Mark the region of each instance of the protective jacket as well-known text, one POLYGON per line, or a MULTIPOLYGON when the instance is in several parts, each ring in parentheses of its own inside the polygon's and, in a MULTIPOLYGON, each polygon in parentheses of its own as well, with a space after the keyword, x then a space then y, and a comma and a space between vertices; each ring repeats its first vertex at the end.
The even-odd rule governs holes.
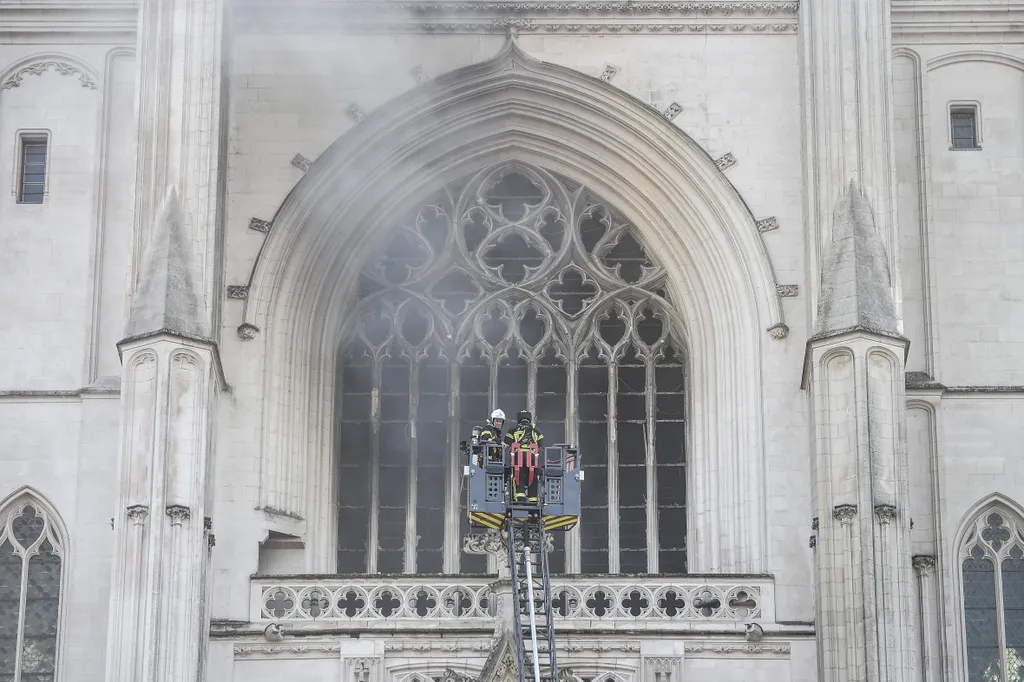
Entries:
MULTIPOLYGON (((510 453, 511 476, 517 490, 523 487, 532 487, 536 478, 536 470, 539 466, 539 456, 543 435, 536 429, 536 425, 532 423, 528 425, 519 424, 505 436, 504 441, 509 447, 510 453)), ((535 498, 536 492, 530 491, 534 493, 529 496, 535 498)))

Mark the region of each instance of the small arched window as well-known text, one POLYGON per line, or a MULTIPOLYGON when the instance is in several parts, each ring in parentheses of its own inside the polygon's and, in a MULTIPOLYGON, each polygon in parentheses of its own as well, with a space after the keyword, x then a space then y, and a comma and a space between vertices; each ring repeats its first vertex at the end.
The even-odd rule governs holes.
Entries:
POLYGON ((960 555, 963 599, 967 682, 1021 682, 1024 678, 1024 530, 1019 519, 1003 507, 993 507, 978 515, 967 531, 960 555))
POLYGON ((32 496, 20 497, 0 511, 0 679, 4 682, 50 682, 56 678, 58 632, 64 549, 55 521, 32 496))
POLYGON ((666 292, 666 271, 624 217, 589 189, 541 169, 508 162, 449 185, 414 210, 389 233, 379 254, 362 268, 356 302, 342 344, 339 376, 339 571, 395 573, 486 572, 484 557, 461 555, 462 539, 468 532, 458 444, 498 406, 514 421, 517 410, 530 410, 547 443, 578 443, 587 475, 582 494, 583 517, 573 543, 558 534, 551 562, 554 572, 611 573, 685 573, 685 357, 679 321, 666 292))

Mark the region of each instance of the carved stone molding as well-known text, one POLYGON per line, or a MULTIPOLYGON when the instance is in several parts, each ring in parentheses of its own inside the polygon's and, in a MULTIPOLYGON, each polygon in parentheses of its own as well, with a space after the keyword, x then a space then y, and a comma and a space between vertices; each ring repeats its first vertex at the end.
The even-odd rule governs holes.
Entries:
POLYGON ((533 22, 551 21, 543 26, 550 32, 602 32, 627 30, 656 32, 665 31, 707 33, 748 32, 755 33, 796 33, 797 27, 798 2, 667 2, 637 3, 602 0, 597 2, 490 2, 483 0, 440 2, 394 2, 387 0, 358 0, 347 4, 344 20, 325 12, 283 14, 284 0, 278 0, 279 6, 270 1, 251 8, 240 8, 236 15, 236 26, 243 31, 294 31, 313 27, 350 32, 478 32, 499 29, 517 31, 537 30, 533 22), (639 23, 622 24, 620 20, 629 20, 639 23), (509 23, 507 19, 516 19, 521 23, 509 23))
POLYGON ((372 682, 374 671, 378 666, 379 660, 375 657, 356 657, 350 658, 345 661, 349 673, 348 682, 372 682))
POLYGON ((191 510, 186 505, 168 505, 166 508, 166 513, 170 519, 172 526, 181 526, 183 522, 190 519, 191 515, 191 510))
POLYGON ((126 513, 128 519, 135 525, 140 526, 144 525, 148 517, 149 511, 148 507, 144 505, 132 505, 127 508, 126 513))
POLYGON ((257 326, 248 323, 244 323, 238 327, 237 331, 239 339, 244 340, 251 340, 255 338, 260 330, 257 326))
POLYGON ((715 165, 721 172, 733 166, 738 162, 732 153, 728 152, 714 161, 715 165))
POLYGON ((833 509, 833 514, 834 518, 840 521, 844 525, 851 525, 857 513, 857 506, 850 504, 841 504, 835 506, 833 509))
POLYGON ((676 102, 673 102, 664 110, 662 115, 668 120, 674 120, 682 111, 682 105, 676 102))
POLYGON ((787 656, 791 653, 791 645, 739 644, 717 644, 687 643, 684 650, 688 654, 696 654, 707 653, 725 656, 732 655, 745 655, 754 656, 758 655, 787 656))
POLYGON ((203 525, 204 531, 208 531, 212 530, 212 521, 211 517, 206 516, 208 517, 204 517, 203 525))
POLYGON ((52 60, 45 60, 22 68, 13 74, 0 86, 0 90, 4 90, 19 87, 25 75, 40 75, 51 69, 64 76, 78 76, 82 87, 95 90, 97 86, 95 81, 91 77, 76 66, 64 62, 52 60))
POLYGON ((609 82, 616 76, 620 69, 616 66, 606 62, 599 77, 599 79, 605 82, 609 82))
POLYGON ((767 331, 773 339, 779 340, 787 338, 789 331, 788 326, 783 323, 779 323, 767 329, 767 331))
POLYGON ((819 528, 819 518, 815 516, 812 520, 811 527, 813 531, 817 531, 819 528))
POLYGON ((763 234, 764 233, 778 229, 779 225, 776 217, 772 216, 773 217, 767 217, 756 221, 756 225, 759 232, 763 234))
POLYGON ((249 223, 249 229, 266 234, 270 232, 272 224, 270 221, 265 220, 253 217, 249 223))
POLYGON ((647 674, 643 677, 654 682, 673 682, 680 679, 681 657, 667 656, 654 656, 643 658, 643 666, 647 674))
POLYGON ((265 657, 270 658, 320 658, 331 657, 338 654, 341 650, 341 644, 336 644, 323 643, 318 644, 270 645, 235 645, 232 650, 235 658, 265 657))
POLYGON ((313 162, 305 157, 301 154, 297 153, 291 161, 291 165, 307 173, 312 167, 313 162))
POLYGON ((229 285, 227 288, 227 298, 234 299, 244 300, 248 298, 249 287, 246 285, 229 285))
POLYGON ((816 548, 816 535, 810 535, 809 540, 809 547, 812 549, 816 548))
POLYGON ((358 104, 352 103, 346 110, 346 115, 349 119, 358 124, 366 119, 366 113, 360 108, 358 104))
POLYGON ((896 506, 889 504, 879 504, 874 507, 874 511, 881 524, 887 525, 895 520, 897 513, 896 506))
POLYGON ((928 555, 917 555, 912 557, 912 565, 918 575, 923 577, 929 575, 934 569, 936 565, 936 557, 928 555))
POLYGON ((777 285, 776 287, 777 295, 781 297, 796 297, 799 293, 799 285, 791 284, 787 285, 777 285))

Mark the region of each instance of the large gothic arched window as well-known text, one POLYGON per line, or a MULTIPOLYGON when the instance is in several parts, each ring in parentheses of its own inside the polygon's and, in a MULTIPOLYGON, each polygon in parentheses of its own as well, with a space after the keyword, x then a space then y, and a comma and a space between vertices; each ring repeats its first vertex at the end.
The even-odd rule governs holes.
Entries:
POLYGON ((975 518, 964 539, 960 553, 965 633, 967 682, 1020 682, 1024 677, 1024 528, 1016 517, 1002 507, 991 507, 975 518))
POLYGON ((579 443, 586 473, 580 530, 558 540, 551 564, 557 571, 605 573, 685 572, 684 364, 678 326, 664 288, 665 273, 614 209, 583 187, 536 168, 510 162, 439 191, 390 233, 380 253, 361 272, 358 296, 342 346, 338 384, 339 424, 339 571, 344 572, 474 573, 487 571, 484 558, 460 553, 467 529, 459 443, 498 406, 512 418, 519 409, 529 409, 548 443, 579 443))
POLYGON ((55 679, 57 662, 60 593, 64 551, 60 536, 52 518, 29 495, 20 498, 0 513, 0 682, 50 681, 55 679))

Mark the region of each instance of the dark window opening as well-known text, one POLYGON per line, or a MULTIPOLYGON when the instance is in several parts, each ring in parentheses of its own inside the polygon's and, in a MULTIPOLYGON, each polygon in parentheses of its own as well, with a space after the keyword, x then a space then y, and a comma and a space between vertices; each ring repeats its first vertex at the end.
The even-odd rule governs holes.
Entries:
POLYGON ((977 120, 977 109, 973 108, 952 109, 950 115, 952 148, 956 150, 971 150, 978 149, 977 120))
POLYGON ((42 204, 45 193, 46 169, 48 150, 48 142, 46 137, 32 136, 23 136, 21 140, 21 160, 20 164, 18 202, 25 204, 42 204))

